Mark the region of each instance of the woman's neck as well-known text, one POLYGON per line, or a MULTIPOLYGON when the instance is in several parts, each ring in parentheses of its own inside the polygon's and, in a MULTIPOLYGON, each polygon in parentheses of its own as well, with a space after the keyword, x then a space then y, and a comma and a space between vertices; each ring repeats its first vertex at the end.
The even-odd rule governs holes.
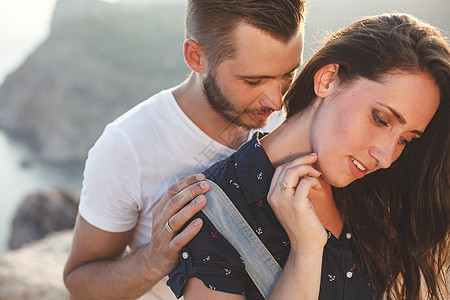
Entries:
MULTIPOLYGON (((276 129, 261 139, 261 144, 273 166, 276 168, 281 165, 290 162, 297 158, 314 152, 314 148, 310 140, 310 132, 313 116, 312 110, 305 112, 301 115, 293 117, 282 124, 276 129)), ((338 209, 334 201, 330 184, 321 177, 319 178, 322 188, 319 190, 311 190, 309 197, 315 208, 317 214, 324 227, 333 233, 333 235, 339 238, 343 227, 343 218, 338 209)))
POLYGON ((301 115, 295 116, 288 120, 287 120, 272 132, 261 139, 261 144, 272 164, 275 168, 281 165, 291 161, 301 156, 309 154, 313 152, 313 148, 310 142, 310 115, 307 113, 301 115))

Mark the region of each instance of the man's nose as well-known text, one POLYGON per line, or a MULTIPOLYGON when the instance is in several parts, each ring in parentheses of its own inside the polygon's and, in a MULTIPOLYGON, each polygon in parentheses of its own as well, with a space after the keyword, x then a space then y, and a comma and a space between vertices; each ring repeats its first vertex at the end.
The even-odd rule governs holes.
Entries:
POLYGON ((263 97, 263 101, 262 105, 266 107, 268 107, 274 110, 275 111, 280 111, 283 105, 283 95, 286 90, 288 90, 282 85, 284 84, 282 80, 273 80, 268 88, 265 92, 265 97, 263 97))

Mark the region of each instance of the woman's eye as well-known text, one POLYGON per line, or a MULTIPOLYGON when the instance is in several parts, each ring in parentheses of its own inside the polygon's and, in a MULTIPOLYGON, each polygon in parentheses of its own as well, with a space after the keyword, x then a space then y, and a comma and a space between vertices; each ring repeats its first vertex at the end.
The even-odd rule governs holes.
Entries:
POLYGON ((379 115, 380 115, 379 111, 375 109, 373 109, 372 112, 372 117, 374 121, 378 126, 383 126, 388 127, 390 126, 386 122, 381 119, 379 115))
POLYGON ((400 137, 400 144, 402 145, 409 146, 407 145, 412 145, 412 144, 414 140, 413 138, 411 141, 409 141, 406 139, 402 137, 400 137))

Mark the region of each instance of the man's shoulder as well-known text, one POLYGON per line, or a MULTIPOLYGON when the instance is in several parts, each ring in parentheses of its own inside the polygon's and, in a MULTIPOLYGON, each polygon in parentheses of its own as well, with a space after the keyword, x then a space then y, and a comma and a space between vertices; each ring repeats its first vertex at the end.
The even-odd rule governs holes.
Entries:
POLYGON ((176 102, 171 91, 169 90, 163 90, 156 94, 139 103, 120 116, 115 120, 111 123, 121 123, 126 121, 130 119, 134 119, 142 114, 148 115, 157 114, 168 109, 169 108, 173 107, 176 102))
POLYGON ((107 125, 107 130, 110 130, 114 128, 123 130, 127 132, 132 131, 130 132, 146 130, 155 126, 160 122, 169 119, 173 122, 176 117, 176 102, 170 90, 163 90, 136 105, 107 125))

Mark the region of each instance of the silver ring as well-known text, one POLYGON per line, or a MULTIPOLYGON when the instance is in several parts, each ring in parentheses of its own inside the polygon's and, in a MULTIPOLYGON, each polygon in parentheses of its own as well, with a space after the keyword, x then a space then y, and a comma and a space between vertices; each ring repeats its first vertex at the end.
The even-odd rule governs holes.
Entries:
POLYGON ((165 224, 165 227, 167 231, 171 234, 175 234, 177 232, 171 228, 169 224, 169 222, 168 220, 165 224))
POLYGON ((284 182, 281 182, 280 186, 282 191, 286 190, 288 188, 293 188, 293 189, 296 187, 288 185, 286 181, 282 181, 284 182))

